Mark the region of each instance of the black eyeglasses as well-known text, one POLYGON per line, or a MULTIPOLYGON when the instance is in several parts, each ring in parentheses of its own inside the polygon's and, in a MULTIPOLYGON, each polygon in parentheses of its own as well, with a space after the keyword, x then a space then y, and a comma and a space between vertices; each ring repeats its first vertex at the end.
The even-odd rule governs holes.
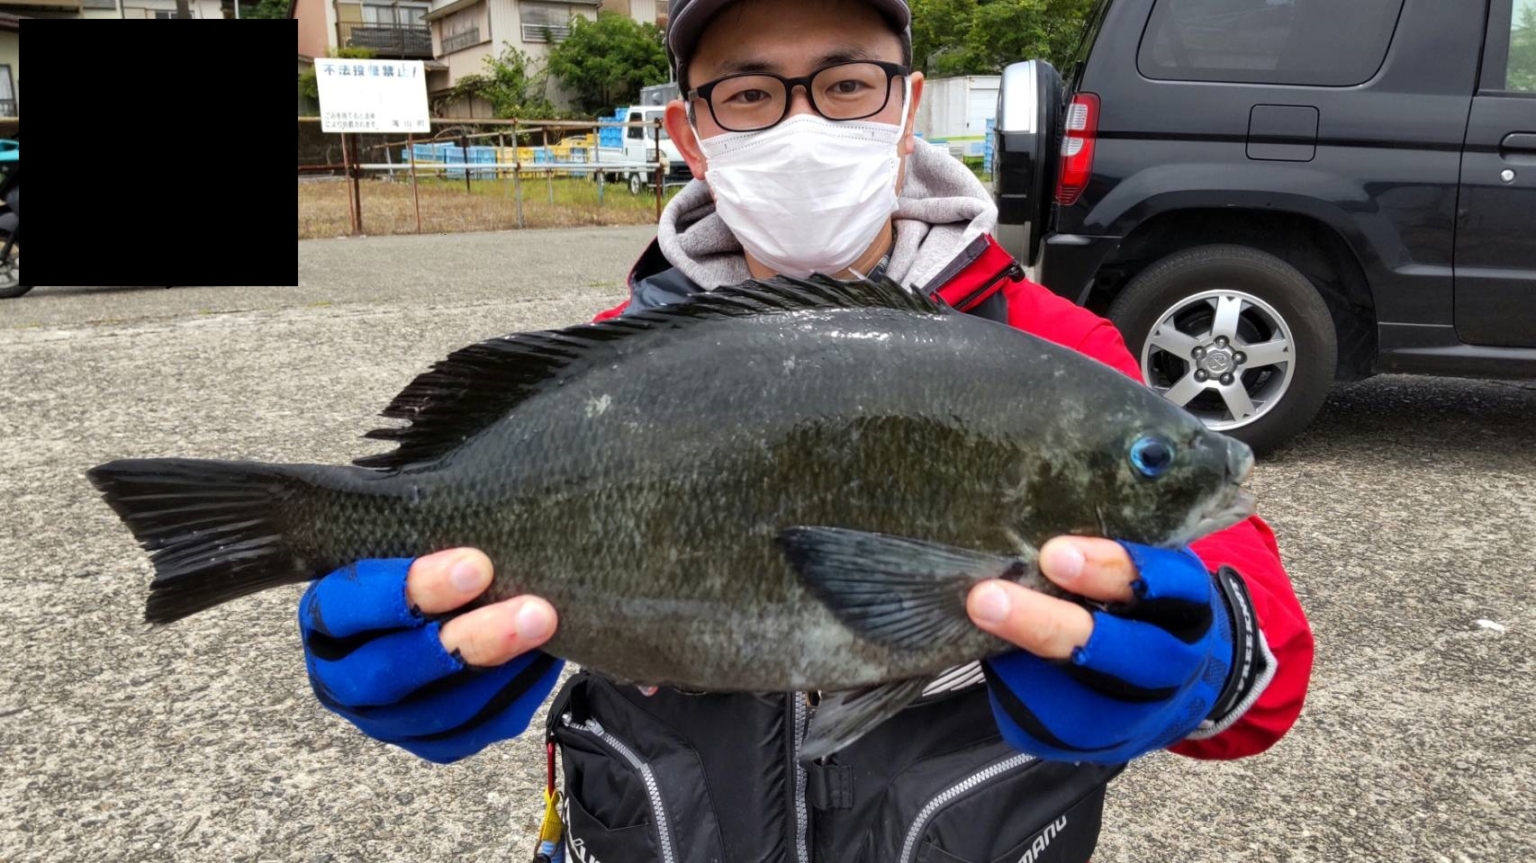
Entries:
POLYGON ((771 73, 737 73, 701 85, 685 94, 691 105, 694 99, 702 99, 708 106, 715 123, 727 131, 757 131, 777 125, 787 115, 794 86, 804 86, 814 111, 830 120, 856 120, 871 117, 883 111, 888 104, 892 79, 909 75, 911 70, 899 64, 879 61, 853 61, 826 66, 806 76, 790 78, 771 73))

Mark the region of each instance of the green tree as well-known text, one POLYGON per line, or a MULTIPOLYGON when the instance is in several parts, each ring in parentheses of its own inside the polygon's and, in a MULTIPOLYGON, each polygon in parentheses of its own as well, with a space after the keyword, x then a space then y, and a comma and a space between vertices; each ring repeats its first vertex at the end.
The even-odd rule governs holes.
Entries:
POLYGON ((914 65, 930 77, 997 73, 1010 63, 1031 59, 1044 59, 1063 70, 1076 47, 1082 31, 1082 23, 1095 0, 912 0, 914 65))
POLYGON ((573 18, 570 36, 550 50, 549 71, 575 93, 577 101, 583 110, 592 114, 620 104, 629 104, 635 101, 642 86, 665 82, 670 76, 661 30, 652 24, 637 22, 625 15, 613 12, 599 12, 596 22, 580 17, 573 18))
POLYGON ((1536 1, 1520 8, 1520 17, 1517 25, 1512 28, 1509 56, 1506 89, 1528 92, 1536 92, 1536 1))
MULTIPOLYGON (((312 66, 307 70, 298 76, 300 93, 315 101, 319 99, 316 69, 312 66)), ((362 59, 371 59, 376 57, 376 51, 370 48, 356 47, 344 47, 339 49, 332 49, 328 50, 328 56, 335 58, 362 59)))
POLYGON ((478 97, 490 103, 495 117, 502 118, 519 117, 553 119, 557 113, 545 93, 547 74, 534 63, 531 56, 505 42, 501 56, 484 57, 485 73, 462 76, 442 103, 478 97))
POLYGON ((244 19, 286 19, 288 15, 290 0, 260 0, 258 4, 253 4, 241 2, 240 17, 244 19))

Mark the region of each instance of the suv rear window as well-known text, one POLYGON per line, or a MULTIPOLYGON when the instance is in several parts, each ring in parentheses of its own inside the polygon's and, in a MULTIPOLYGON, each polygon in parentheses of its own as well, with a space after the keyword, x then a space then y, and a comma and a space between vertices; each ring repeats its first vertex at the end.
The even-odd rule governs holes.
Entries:
POLYGON ((1350 86, 1366 82, 1382 66, 1404 0, 1157 0, 1138 52, 1138 70, 1148 78, 1171 80, 1334 86, 1350 86))

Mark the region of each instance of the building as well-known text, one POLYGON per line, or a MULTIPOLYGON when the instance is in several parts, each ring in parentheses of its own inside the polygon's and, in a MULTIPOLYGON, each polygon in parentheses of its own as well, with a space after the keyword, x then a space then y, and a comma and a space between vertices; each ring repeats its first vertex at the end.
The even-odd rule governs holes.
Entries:
MULTIPOLYGON (((430 7, 429 2, 410 0, 403 2, 363 2, 359 0, 292 0, 289 16, 298 20, 299 75, 313 65, 313 58, 329 56, 340 47, 371 48, 379 58, 421 60, 429 74, 446 69, 446 65, 434 58, 432 35, 424 19, 430 7)), ((314 113, 316 109, 300 96, 301 113, 314 113)))
POLYGON ((0 118, 19 118, 19 21, 21 16, 0 13, 0 118))
MULTIPOLYGON (((373 48, 381 57, 424 60, 429 96, 436 103, 466 76, 484 73, 486 57, 499 56, 507 44, 542 62, 550 46, 563 40, 570 32, 570 21, 578 15, 593 21, 599 11, 613 11, 665 26, 668 0, 420 0, 293 0, 289 15, 299 20, 300 74, 310 58, 327 56, 338 47, 357 46, 373 48)), ((493 113, 489 103, 478 99, 442 105, 441 112, 450 117, 490 117, 493 113)), ((557 105, 570 104, 566 94, 552 81, 547 95, 557 105)), ((151 2, 147 0, 122 0, 126 2, 151 2)))
MULTIPOLYGON (((527 53, 538 63, 547 57, 550 46, 569 36, 571 20, 578 16, 594 21, 600 6, 599 0, 568 0, 561 2, 517 0, 436 0, 425 18, 431 27, 434 55, 444 64, 443 68, 429 71, 427 84, 430 98, 443 96, 465 76, 485 72, 485 58, 499 56, 507 45, 527 53)), ((475 99, 445 105, 442 110, 447 117, 492 117, 491 106, 482 100, 475 99)), ((564 94, 552 81, 547 94, 557 106, 570 103, 564 94)))
MULTIPOLYGON (((177 8, 175 0, 0 0, 0 6, 5 12, 20 13, 33 18, 112 19, 175 18, 177 8)), ((187 0, 192 18, 234 18, 234 9, 231 0, 187 0)))

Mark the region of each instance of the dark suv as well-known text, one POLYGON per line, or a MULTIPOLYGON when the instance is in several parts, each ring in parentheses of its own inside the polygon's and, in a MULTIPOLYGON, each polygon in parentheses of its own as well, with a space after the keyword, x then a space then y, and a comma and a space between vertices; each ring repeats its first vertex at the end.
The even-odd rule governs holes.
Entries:
POLYGON ((1536 377, 1536 0, 1100 0, 1088 18, 1079 50, 1062 77, 1043 61, 1014 64, 1003 73, 995 138, 999 237, 1052 290, 1113 319, 1139 361, 1149 384, 1216 427, 1264 451, 1299 431, 1314 417, 1334 379, 1351 380, 1382 372, 1501 377, 1536 377))

